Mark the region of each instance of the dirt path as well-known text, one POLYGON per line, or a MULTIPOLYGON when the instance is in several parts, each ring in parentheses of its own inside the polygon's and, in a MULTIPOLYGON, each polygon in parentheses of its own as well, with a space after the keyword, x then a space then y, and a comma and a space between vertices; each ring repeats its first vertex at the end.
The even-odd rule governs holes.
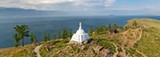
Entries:
POLYGON ((142 37, 143 31, 142 33, 142 29, 138 29, 136 30, 140 30, 139 36, 133 43, 133 45, 139 41, 142 37))
POLYGON ((37 46, 34 50, 35 54, 36 52, 36 57, 41 57, 39 50, 42 46, 43 45, 41 45, 37 46))
POLYGON ((123 37, 122 39, 121 39, 124 44, 127 43, 128 43, 128 47, 133 47, 135 43, 136 43, 142 38, 142 34, 143 32, 141 31, 144 31, 140 28, 139 28, 129 31, 128 30, 122 33, 123 37), (128 34, 132 34, 132 38, 127 38, 131 36, 128 34), (139 32, 139 35, 137 37, 136 32, 139 32))
MULTIPOLYGON (((135 43, 136 43, 141 40, 143 32, 143 29, 139 28, 138 28, 134 30, 135 31, 130 33, 140 32, 139 33, 139 35, 138 36, 134 35, 132 36, 135 38, 131 39, 128 39, 126 35, 131 32, 128 31, 128 30, 122 33, 123 35, 123 43, 129 42, 127 43, 129 43, 129 47, 133 47, 135 43), (136 40, 133 40, 134 39, 136 40)), ((125 57, 127 56, 124 56, 125 55, 125 51, 124 46, 121 46, 122 52, 120 52, 121 54, 122 55, 125 57)), ((135 51, 143 56, 143 57, 147 57, 145 54, 137 50, 135 51)))
POLYGON ((116 48, 116 52, 113 56, 113 57, 117 57, 117 56, 119 52, 118 53, 118 48, 116 44, 113 43, 113 44, 116 48))
MULTIPOLYGON (((140 40, 141 40, 143 32, 141 28, 140 31, 141 29, 140 34, 140 35, 136 41, 135 40, 134 44, 138 42, 140 40)), ((147 57, 145 54, 137 50, 135 51, 140 54, 144 57, 147 57)))

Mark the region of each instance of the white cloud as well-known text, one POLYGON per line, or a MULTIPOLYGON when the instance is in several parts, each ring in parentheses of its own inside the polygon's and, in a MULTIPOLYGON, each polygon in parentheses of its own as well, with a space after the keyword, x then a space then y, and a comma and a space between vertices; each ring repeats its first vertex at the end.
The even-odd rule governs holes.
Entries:
POLYGON ((26 2, 30 4, 49 4, 56 3, 60 3, 67 2, 67 0, 24 0, 24 2, 26 2))
POLYGON ((43 10, 68 10, 73 9, 77 10, 77 9, 81 10, 85 9, 85 10, 90 8, 103 7, 108 7, 113 5, 115 1, 116 0, 0 0, 1 1, 0 3, 0 7, 16 8, 30 9, 43 10))
POLYGON ((105 6, 109 6, 113 5, 113 3, 117 0, 106 0, 105 2, 105 6))

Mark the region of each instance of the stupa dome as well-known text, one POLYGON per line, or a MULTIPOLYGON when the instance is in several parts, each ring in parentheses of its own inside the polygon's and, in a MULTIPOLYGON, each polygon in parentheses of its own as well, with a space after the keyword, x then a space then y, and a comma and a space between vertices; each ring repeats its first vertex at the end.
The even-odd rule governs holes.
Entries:
POLYGON ((76 34, 85 34, 84 30, 80 29, 78 30, 77 30, 76 34))
POLYGON ((81 42, 86 41, 90 39, 89 35, 87 34, 89 33, 85 33, 85 32, 82 28, 81 21, 79 24, 79 28, 75 34, 74 33, 70 42, 75 41, 73 42, 83 43, 81 42))
POLYGON ((81 23, 79 24, 79 28, 76 33, 76 34, 80 35, 85 34, 85 32, 82 28, 81 23))

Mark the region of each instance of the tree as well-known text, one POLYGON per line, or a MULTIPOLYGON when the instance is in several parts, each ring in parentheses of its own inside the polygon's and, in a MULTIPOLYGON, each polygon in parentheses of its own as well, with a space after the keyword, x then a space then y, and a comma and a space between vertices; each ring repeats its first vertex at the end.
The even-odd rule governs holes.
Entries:
POLYGON ((19 46, 19 41, 20 39, 16 33, 13 37, 14 37, 15 42, 14 46, 17 47, 19 46))
POLYGON ((71 27, 70 29, 69 36, 71 38, 73 34, 72 31, 71 27))
POLYGON ((103 28, 102 24, 99 28, 99 31, 102 32, 103 32, 103 28))
POLYGON ((111 29, 112 28, 110 23, 108 26, 108 29, 111 29))
POLYGON ((95 29, 91 28, 88 30, 89 35, 91 36, 93 34, 94 30, 95 29))
POLYGON ((56 35, 53 33, 52 35, 54 40, 56 37, 56 35))
POLYGON ((117 24, 114 24, 113 27, 114 29, 118 28, 117 24))
POLYGON ((98 26, 95 30, 95 32, 97 35, 100 34, 100 28, 98 26))
POLYGON ((31 32, 30 35, 30 40, 32 44, 35 43, 36 43, 36 36, 34 35, 35 34, 31 32))
POLYGON ((138 25, 136 21, 134 20, 135 21, 131 24, 136 27, 138 26, 136 25, 138 25))
POLYGON ((63 31, 62 37, 63 39, 68 37, 68 34, 66 28, 64 28, 63 31))
POLYGON ((29 36, 29 32, 28 28, 29 30, 28 25, 18 25, 15 27, 14 28, 16 32, 17 36, 19 36, 18 39, 19 37, 22 41, 22 46, 24 46, 24 37, 28 37, 29 36))
POLYGON ((49 40, 50 40, 50 34, 48 33, 47 32, 44 36, 44 40, 45 42, 49 40))
POLYGON ((103 31, 106 31, 107 29, 106 25, 103 25, 103 31))
POLYGON ((57 38, 61 38, 61 35, 59 31, 57 37, 57 38))

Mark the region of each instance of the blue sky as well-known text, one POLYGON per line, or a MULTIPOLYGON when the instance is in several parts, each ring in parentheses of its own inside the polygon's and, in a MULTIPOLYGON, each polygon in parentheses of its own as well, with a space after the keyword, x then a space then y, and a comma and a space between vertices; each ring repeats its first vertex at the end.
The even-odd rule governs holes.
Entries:
POLYGON ((29 9, 40 10, 49 11, 47 10, 52 11, 59 11, 74 12, 76 15, 76 13, 92 15, 160 15, 160 0, 4 0, 0 2, 0 7, 10 8, 14 8, 29 9))

